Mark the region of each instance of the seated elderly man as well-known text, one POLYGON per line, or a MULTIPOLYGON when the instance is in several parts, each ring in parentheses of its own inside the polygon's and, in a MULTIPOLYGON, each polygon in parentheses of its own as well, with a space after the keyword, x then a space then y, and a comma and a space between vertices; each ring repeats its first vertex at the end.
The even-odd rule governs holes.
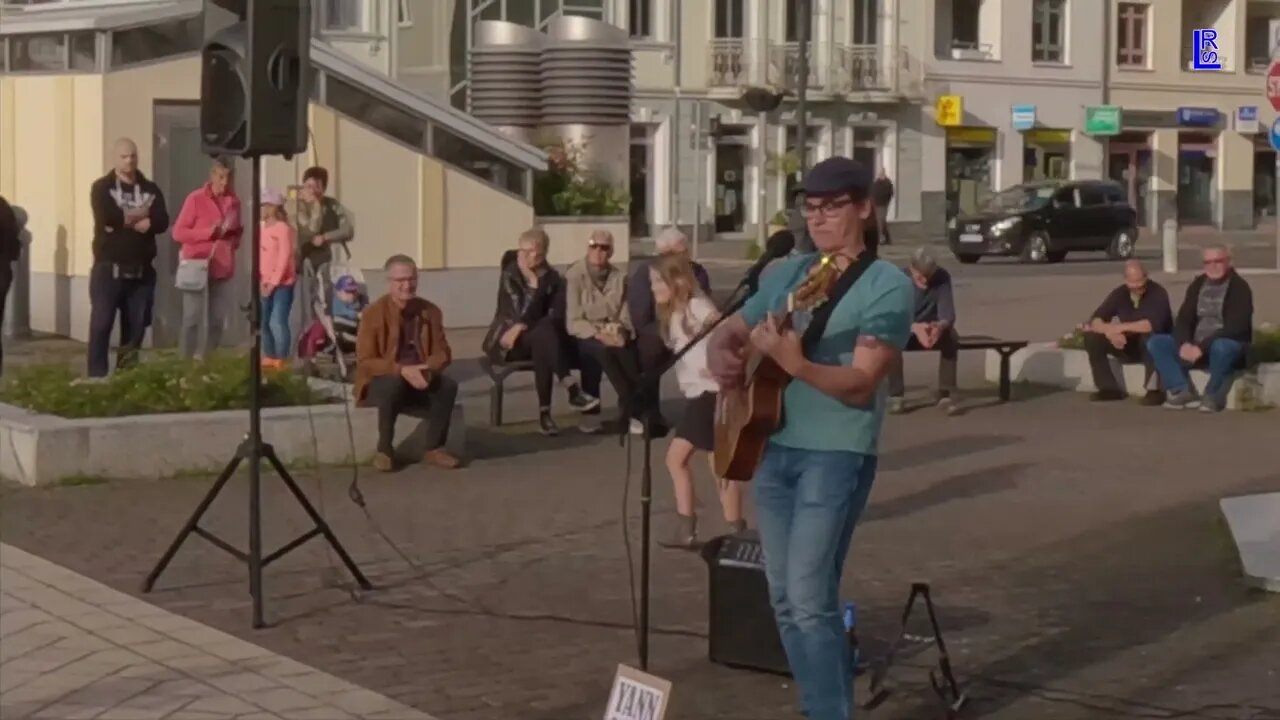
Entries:
POLYGON ((1164 393, 1149 387, 1153 369, 1146 347, 1148 338, 1154 334, 1166 334, 1172 331, 1173 319, 1167 291, 1159 284, 1151 280, 1139 260, 1128 260, 1124 266, 1124 283, 1110 292, 1093 314, 1089 322, 1080 328, 1084 333, 1084 342, 1096 391, 1091 398, 1096 401, 1116 401, 1128 396, 1121 388, 1110 365, 1110 357, 1119 357, 1123 363, 1142 362, 1146 368, 1147 391, 1142 401, 1144 405, 1158 405, 1164 402, 1164 393))
MULTIPOLYGON (((651 262, 640 262, 631 274, 627 284, 627 303, 632 325, 635 331, 635 341, 640 370, 644 373, 653 373, 660 369, 671 355, 660 333, 650 278, 651 262)), ((687 237, 675 227, 669 227, 661 232, 654 243, 658 255, 678 255, 688 259, 691 254, 687 237)), ((709 275, 704 267, 690 259, 693 275, 706 294, 711 295, 709 275)), ((665 424, 655 406, 654 421, 658 424, 665 424)))
MULTIPOLYGON (((626 299, 626 278, 621 270, 611 263, 614 241, 611 233, 599 229, 590 235, 586 256, 569 267, 565 275, 565 314, 567 331, 577 346, 581 368, 582 387, 587 394, 599 398, 601 374, 607 374, 618 396, 634 433, 644 430, 640 422, 651 405, 648 392, 637 396, 640 373, 632 342, 635 336, 626 299)), ((580 428, 585 432, 597 432, 600 428, 597 408, 584 412, 580 428)))
MULTIPOLYGON (((938 376, 937 405, 947 414, 954 415, 959 412, 956 402, 958 336, 955 330, 956 315, 951 277, 947 270, 939 267, 935 258, 926 248, 920 248, 914 252, 907 271, 915 287, 915 314, 906 350, 939 350, 940 356, 938 376)), ((900 353, 890 368, 889 379, 890 395, 889 410, 895 414, 905 411, 905 387, 902 355, 900 353)))
POLYGON ((1233 269, 1231 252, 1225 245, 1212 245, 1205 248, 1202 255, 1204 272, 1192 281, 1175 319, 1172 334, 1155 334, 1148 340, 1147 349, 1168 395, 1165 407, 1173 409, 1198 408, 1203 412, 1217 412, 1224 408, 1231 375, 1243 364, 1253 337, 1253 300, 1250 285, 1233 269), (1186 372, 1187 368, 1206 365, 1209 373, 1203 399, 1199 397, 1186 372))
POLYGON ((539 408, 539 430, 546 435, 556 435, 560 431, 551 414, 552 391, 556 377, 567 393, 570 405, 579 410, 589 410, 599 406, 599 400, 583 391, 571 373, 566 337, 556 309, 557 297, 564 283, 560 274, 545 261, 550 239, 541 228, 531 228, 520 235, 514 261, 501 268, 495 316, 482 343, 483 352, 494 362, 532 361, 539 408))
POLYGON ((384 264, 389 292, 365 309, 358 332, 355 395, 358 404, 376 406, 378 413, 378 438, 373 465, 379 471, 387 472, 394 469, 394 433, 397 416, 408 409, 425 409, 428 415, 428 435, 424 462, 446 469, 458 468, 460 461, 444 449, 458 389, 457 383, 443 374, 453 358, 445 335, 442 313, 439 307, 417 295, 418 270, 414 261, 405 255, 394 255, 384 264))

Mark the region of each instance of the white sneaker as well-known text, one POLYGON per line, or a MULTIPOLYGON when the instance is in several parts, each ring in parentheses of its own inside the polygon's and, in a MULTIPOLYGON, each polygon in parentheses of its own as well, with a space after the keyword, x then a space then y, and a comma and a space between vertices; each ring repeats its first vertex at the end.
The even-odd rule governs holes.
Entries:
POLYGON ((633 418, 629 422, 629 433, 632 435, 644 435, 644 425, 640 420, 633 418))

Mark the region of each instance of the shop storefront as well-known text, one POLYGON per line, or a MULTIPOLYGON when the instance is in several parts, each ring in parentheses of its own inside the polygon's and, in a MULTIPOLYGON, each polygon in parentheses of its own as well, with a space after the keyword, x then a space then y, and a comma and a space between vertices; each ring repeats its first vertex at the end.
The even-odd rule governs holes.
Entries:
POLYGON ((715 139, 714 154, 714 170, 712 175, 714 206, 714 229, 717 234, 733 234, 744 233, 746 226, 746 180, 750 159, 750 127, 743 125, 726 125, 720 127, 715 139))
POLYGON ((1222 115, 1217 109, 1184 107, 1177 110, 1178 142, 1177 210, 1179 223, 1186 225, 1214 224, 1217 187, 1217 132, 1222 122, 1222 115))
POLYGON ((1070 171, 1071 130, 1053 129, 1038 127, 1037 109, 1036 105, 1012 105, 1011 110, 1011 126, 1022 135, 1023 144, 1022 157, 1022 181, 1027 182, 1069 178, 1070 171))
POLYGON ((1023 175, 1024 181, 1067 179, 1070 173, 1071 130, 1037 128, 1023 132, 1024 147, 1023 152, 1023 175))
POLYGON ((1255 219, 1272 218, 1277 216, 1278 198, 1276 178, 1276 152, 1270 145, 1268 137, 1263 133, 1253 137, 1253 210, 1255 219))
POLYGON ((997 132, 995 128, 973 127, 946 127, 946 202, 948 219, 956 216, 975 212, 993 192, 992 181, 997 145, 997 132))
POLYGON ((1128 202, 1136 210, 1139 227, 1148 226, 1148 194, 1151 185, 1152 171, 1152 160, 1151 139, 1149 133, 1128 131, 1114 136, 1108 141, 1108 178, 1119 183, 1125 188, 1128 202))

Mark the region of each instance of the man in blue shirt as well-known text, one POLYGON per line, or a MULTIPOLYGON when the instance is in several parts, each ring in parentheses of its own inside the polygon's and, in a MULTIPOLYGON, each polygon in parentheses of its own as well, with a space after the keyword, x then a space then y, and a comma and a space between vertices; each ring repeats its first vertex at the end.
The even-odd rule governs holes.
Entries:
POLYGON ((906 275, 891 263, 873 259, 853 286, 836 302, 820 337, 807 350, 795 330, 781 329, 772 314, 786 309, 788 295, 828 258, 843 273, 865 253, 864 227, 872 211, 868 197, 869 171, 849 158, 834 157, 816 164, 804 181, 804 213, 817 253, 796 255, 775 265, 763 278, 758 293, 714 335, 709 351, 710 368, 723 388, 742 384, 748 347, 771 358, 792 378, 783 398, 783 425, 772 437, 754 479, 759 525, 772 604, 789 664, 800 689, 805 713, 810 720, 849 720, 852 716, 852 663, 838 606, 838 586, 853 529, 868 499, 877 464, 877 448, 886 402, 884 378, 911 336, 914 288, 906 275))

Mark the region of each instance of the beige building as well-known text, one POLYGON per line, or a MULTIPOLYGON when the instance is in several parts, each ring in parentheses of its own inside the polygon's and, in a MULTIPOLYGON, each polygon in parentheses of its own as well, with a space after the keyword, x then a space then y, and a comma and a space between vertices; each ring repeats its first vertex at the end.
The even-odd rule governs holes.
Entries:
POLYGON ((1226 229, 1251 228, 1259 217, 1275 216, 1274 156, 1266 132, 1276 116, 1265 97, 1265 72, 1280 29, 1280 2, 1269 0, 1162 0, 1151 2, 1134 0, 1114 3, 1111 35, 1114 42, 1110 68, 1110 103, 1122 108, 1122 132, 1108 140, 1107 174, 1125 184, 1141 214, 1152 227, 1172 217, 1184 224, 1210 224, 1226 229), (1216 30, 1220 70, 1194 71, 1192 36, 1195 29, 1216 30))
POLYGON ((1100 29, 1105 27, 1104 2, 1075 0, 930 0, 917 3, 923 14, 913 19, 906 34, 911 51, 925 57, 925 82, 929 102, 921 108, 923 133, 921 211, 930 232, 939 232, 946 221, 957 214, 974 212, 991 193, 1019 183, 1053 178, 1099 178, 1103 172, 1103 142, 1082 132, 1086 106, 1099 104, 1103 96, 1103 58, 1096 45, 1100 29), (958 105, 958 117, 941 119, 935 112, 939 99, 946 96, 958 105))
MULTIPOLYGON (((89 312, 87 278, 92 262, 93 221, 87 189, 110 168, 110 147, 115 138, 130 137, 139 142, 141 171, 160 185, 174 217, 187 193, 204 183, 209 163, 200 150, 198 106, 200 87, 199 49, 207 32, 228 21, 226 12, 201 0, 143 0, 107 3, 63 2, 24 8, 4 6, 0 24, 0 192, 27 216, 27 248, 16 293, 27 286, 29 318, 14 318, 15 325, 85 339, 89 312)), ((319 39, 311 50, 315 75, 310 112, 310 145, 305 156, 265 162, 265 184, 282 189, 299 181, 303 168, 318 163, 331 170, 331 190, 354 214, 358 234, 351 247, 356 265, 374 271, 392 253, 409 253, 424 269, 423 293, 442 305, 451 325, 484 325, 491 315, 498 258, 534 220, 531 201, 533 171, 545 167, 545 154, 532 146, 514 142, 459 110, 413 91, 319 39)), ((152 341, 161 346, 175 342, 180 310, 172 285, 177 259, 175 246, 165 234, 159 238, 157 298, 152 341)), ((554 229, 556 261, 568 261, 580 253, 585 229, 571 225, 554 229)), ((239 162, 237 188, 248 206, 248 162, 239 162)), ((239 281, 247 298, 248 253, 241 250, 239 281)), ((233 312, 232 339, 245 327, 244 318, 233 312)), ((379 273, 368 273, 376 293, 379 273)))

